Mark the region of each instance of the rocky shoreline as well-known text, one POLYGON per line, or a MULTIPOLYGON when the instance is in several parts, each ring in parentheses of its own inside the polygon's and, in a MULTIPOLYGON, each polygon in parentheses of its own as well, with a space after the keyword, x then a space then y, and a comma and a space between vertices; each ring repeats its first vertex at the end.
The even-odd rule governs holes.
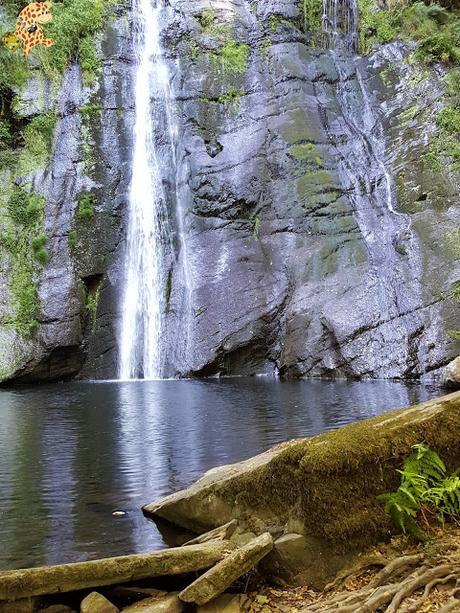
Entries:
MULTIPOLYGON (((434 581, 456 584, 449 593, 458 606, 456 581, 460 582, 459 551, 449 556, 447 563, 438 550, 437 557, 420 550, 376 554, 393 536, 394 530, 377 496, 393 489, 398 477, 396 470, 415 443, 424 442, 436 450, 453 470, 460 465, 460 391, 419 405, 395 411, 315 437, 287 442, 244 462, 211 470, 189 488, 143 507, 145 515, 188 529, 200 535, 181 546, 157 552, 41 568, 8 571, 0 574, 0 613, 63 613, 79 609, 81 613, 114 613, 118 611, 143 611, 149 613, 184 611, 283 611, 264 607, 268 596, 254 593, 252 598, 231 593, 252 591, 255 577, 275 586, 301 586, 302 594, 308 589, 310 602, 304 601, 305 611, 333 611, 341 599, 353 597, 343 594, 345 577, 384 567, 373 579, 369 574, 358 594, 363 602, 379 590, 386 594, 382 607, 399 597, 400 581, 387 586, 394 573, 392 557, 404 558, 399 568, 408 586, 414 584, 410 596, 434 581), (414 583, 414 576, 423 568, 427 578, 414 583), (337 595, 324 588, 331 580, 337 595)), ((354 607, 342 610, 359 611, 357 600, 354 607)), ((377 611, 378 607, 361 610, 377 611)))

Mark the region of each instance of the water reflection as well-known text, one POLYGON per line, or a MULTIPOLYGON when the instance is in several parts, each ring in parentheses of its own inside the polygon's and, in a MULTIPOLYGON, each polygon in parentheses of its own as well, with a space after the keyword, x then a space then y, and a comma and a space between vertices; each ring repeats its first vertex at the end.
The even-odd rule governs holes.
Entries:
POLYGON ((437 395, 436 389, 391 382, 303 382, 283 383, 270 380, 233 380, 102 383, 76 383, 0 391, 0 569, 75 561, 96 557, 151 550, 162 546, 162 540, 154 525, 143 518, 140 507, 145 503, 186 486, 207 469, 254 455, 283 440, 311 435, 377 414, 387 409, 409 405, 437 395), (128 513, 122 517, 114 517, 111 512, 120 508, 128 513))

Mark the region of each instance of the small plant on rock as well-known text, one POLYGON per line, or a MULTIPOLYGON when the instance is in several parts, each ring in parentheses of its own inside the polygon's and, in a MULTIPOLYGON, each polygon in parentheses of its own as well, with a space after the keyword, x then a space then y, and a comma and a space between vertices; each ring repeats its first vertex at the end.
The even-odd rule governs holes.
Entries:
POLYGON ((435 517, 442 523, 447 519, 456 519, 460 517, 460 478, 455 472, 452 476, 447 475, 446 466, 437 453, 424 444, 418 444, 413 446, 414 451, 405 459, 402 470, 397 471, 401 474, 401 484, 396 492, 385 494, 379 497, 385 504, 385 511, 390 514, 394 524, 405 533, 409 533, 421 540, 426 540, 427 535, 420 526, 420 519, 425 526, 429 526, 428 517, 435 517))

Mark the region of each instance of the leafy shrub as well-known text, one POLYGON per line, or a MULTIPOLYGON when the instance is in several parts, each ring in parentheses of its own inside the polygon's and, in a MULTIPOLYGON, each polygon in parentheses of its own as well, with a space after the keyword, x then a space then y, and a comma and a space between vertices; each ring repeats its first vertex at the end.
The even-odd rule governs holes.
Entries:
POLYGON ((438 454, 423 444, 413 445, 414 452, 405 459, 402 470, 397 471, 401 474, 401 484, 396 492, 385 494, 379 498, 385 503, 385 511, 389 513, 395 526, 402 530, 422 539, 426 537, 418 523, 419 513, 435 515, 442 522, 447 518, 460 518, 460 478, 456 475, 446 476, 446 467, 438 454))
POLYGON ((368 53, 376 43, 386 43, 398 38, 414 40, 418 42, 415 54, 417 58, 424 63, 429 64, 436 62, 455 65, 460 63, 460 18, 455 12, 450 12, 444 7, 434 3, 429 5, 419 2, 405 6, 401 3, 396 3, 388 9, 376 9, 373 0, 359 0, 360 30, 359 34, 360 48, 363 53, 368 53))
POLYGON ((5 148, 9 146, 11 144, 12 140, 11 129, 9 124, 5 121, 0 120, 0 146, 1 148, 5 147, 5 148))
POLYGON ((73 59, 78 58, 82 66, 87 83, 93 80, 99 67, 99 62, 96 57, 95 48, 95 37, 102 27, 107 0, 65 0, 61 3, 53 3, 53 21, 46 28, 46 34, 54 40, 54 46, 46 49, 40 48, 38 52, 43 70, 48 77, 59 77, 69 65, 73 59))
POLYGON ((436 119, 437 125, 450 134, 456 134, 460 132, 460 110, 449 106, 442 109, 437 115, 436 119))

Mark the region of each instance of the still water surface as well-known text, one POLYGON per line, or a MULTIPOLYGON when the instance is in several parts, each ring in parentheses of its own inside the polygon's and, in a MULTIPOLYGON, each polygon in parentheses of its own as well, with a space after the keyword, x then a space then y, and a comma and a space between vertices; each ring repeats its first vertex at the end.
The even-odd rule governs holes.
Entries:
POLYGON ((388 409, 406 406, 440 394, 437 389, 392 382, 329 382, 315 381, 286 383, 260 379, 102 383, 76 383, 0 390, 0 569, 70 562, 105 556, 147 551, 164 546, 154 524, 144 518, 140 509, 142 505, 186 486, 211 467, 240 460, 263 451, 276 443, 292 438, 309 436, 381 413, 388 409), (111 516, 115 509, 127 511, 124 517, 111 516))

